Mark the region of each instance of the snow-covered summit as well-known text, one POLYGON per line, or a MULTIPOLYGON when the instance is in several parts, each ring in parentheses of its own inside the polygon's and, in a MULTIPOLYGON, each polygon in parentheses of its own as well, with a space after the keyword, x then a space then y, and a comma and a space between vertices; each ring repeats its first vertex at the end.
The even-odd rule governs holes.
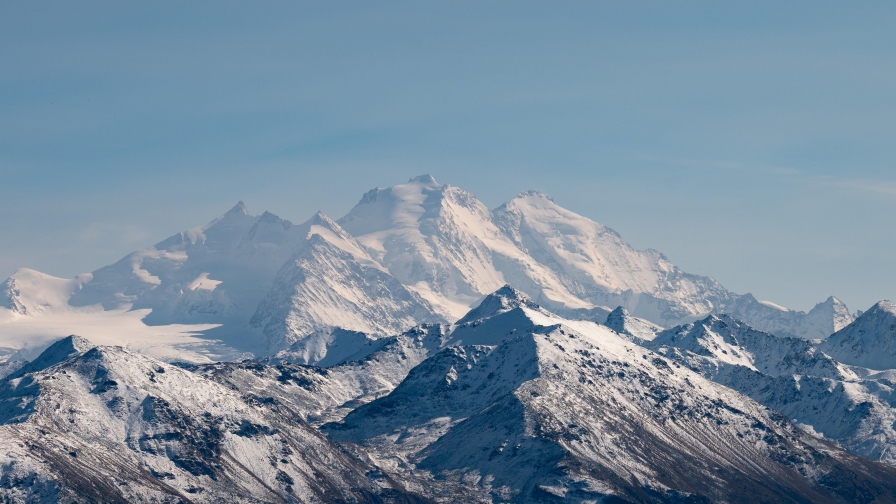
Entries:
POLYGON ((494 316, 522 306, 532 309, 539 309, 538 305, 530 300, 525 294, 509 285, 505 285, 496 291, 486 296, 478 306, 469 312, 462 318, 455 323, 459 326, 471 322, 480 320, 494 316))
POLYGON ((636 342, 653 340, 657 333, 661 332, 663 328, 648 321, 632 316, 624 307, 620 306, 609 313, 604 324, 624 337, 629 336, 636 342))
POLYGON ((843 363, 879 370, 890 369, 896 369, 896 303, 885 300, 879 302, 865 312, 850 324, 833 334, 819 346, 821 350, 843 363))
POLYGON ((52 344, 36 358, 26 364, 15 373, 9 376, 10 379, 30 373, 40 371, 65 361, 74 356, 87 351, 95 346, 91 342, 84 338, 76 335, 70 335, 52 344))
POLYGON ((277 273, 268 292, 258 304, 250 322, 252 327, 263 332, 268 350, 280 350, 306 338, 310 340, 301 344, 310 352, 307 357, 313 362, 328 343, 334 328, 365 333, 377 338, 402 332, 422 322, 446 322, 425 299, 403 285, 370 256, 365 248, 336 222, 319 212, 300 227, 303 239, 277 273))

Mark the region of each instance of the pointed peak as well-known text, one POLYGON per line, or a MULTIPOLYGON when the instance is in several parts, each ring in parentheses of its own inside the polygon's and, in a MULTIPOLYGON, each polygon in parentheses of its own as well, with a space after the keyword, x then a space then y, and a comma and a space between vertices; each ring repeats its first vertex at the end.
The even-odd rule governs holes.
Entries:
POLYGON ((511 310, 520 307, 524 307, 532 309, 540 309, 539 305, 530 300, 525 294, 509 285, 505 285, 493 293, 488 295, 481 301, 479 305, 457 322, 458 325, 491 317, 511 310))
POLYGON ((410 178, 408 182, 409 184, 414 183, 419 183, 427 185, 439 185, 435 179, 432 175, 428 174, 424 174, 414 177, 410 178))
POLYGON ((619 306, 608 314, 604 325, 605 325, 620 334, 626 332, 626 321, 632 319, 630 314, 623 306, 619 306))
POLYGON ((259 218, 260 221, 265 222, 280 222, 284 220, 276 215, 266 210, 259 218))
POLYGON ((332 229, 336 229, 340 226, 331 218, 321 211, 317 211, 311 218, 308 223, 312 225, 318 225, 326 227, 332 229))
POLYGON ((82 337, 75 335, 71 335, 57 341, 51 345, 32 361, 27 364, 13 375, 9 378, 19 377, 29 373, 38 372, 65 361, 76 355, 87 351, 95 347, 90 341, 82 337))
POLYGON ((845 306, 844 302, 834 296, 829 296, 826 300, 822 302, 817 304, 816 306, 845 306))
POLYGON ((243 215, 250 215, 243 201, 241 199, 235 206, 228 211, 225 215, 230 215, 234 214, 243 215))
POLYGON ((611 311, 608 317, 621 317, 629 317, 631 316, 627 309, 622 306, 618 306, 618 307, 611 311))

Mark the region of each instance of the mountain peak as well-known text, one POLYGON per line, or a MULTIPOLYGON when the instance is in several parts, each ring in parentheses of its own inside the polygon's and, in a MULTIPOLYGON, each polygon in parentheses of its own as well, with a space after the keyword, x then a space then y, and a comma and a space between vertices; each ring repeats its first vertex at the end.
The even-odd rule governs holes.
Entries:
POLYGON ((866 314, 874 310, 880 311, 896 317, 896 304, 888 300, 882 300, 874 305, 866 314))
POLYGON ((896 305, 886 299, 877 303, 849 324, 836 332, 823 342, 819 348, 830 356, 843 363, 879 370, 896 368, 896 305))
POLYGON ((620 335, 633 337, 635 341, 639 340, 644 341, 648 341, 654 339, 663 328, 645 320, 632 316, 624 306, 619 306, 608 315, 604 325, 613 330, 620 335))
POLYGON ((225 215, 237 214, 244 215, 250 215, 243 201, 241 199, 235 206, 228 211, 225 215))
POLYGON ((413 177, 408 180, 408 184, 415 183, 419 183, 427 185, 439 185, 435 179, 432 175, 428 174, 424 174, 414 177, 413 177))
POLYGON ((458 320, 457 325, 487 318, 503 313, 522 306, 532 309, 540 309, 539 305, 530 300, 525 294, 509 285, 504 285, 503 287, 485 297, 476 308, 467 313, 462 319, 458 320))
POLYGON ((51 345, 32 361, 27 364, 9 378, 21 377, 26 374, 43 370, 67 360, 76 355, 95 347, 88 339, 75 335, 71 335, 57 341, 51 345))
POLYGON ((520 192, 515 199, 534 198, 538 198, 547 200, 553 203, 553 199, 545 193, 537 190, 530 190, 528 191, 520 192))
POLYGON ((315 225, 324 225, 331 228, 338 227, 334 220, 321 211, 317 211, 311 218, 309 221, 310 224, 315 225))

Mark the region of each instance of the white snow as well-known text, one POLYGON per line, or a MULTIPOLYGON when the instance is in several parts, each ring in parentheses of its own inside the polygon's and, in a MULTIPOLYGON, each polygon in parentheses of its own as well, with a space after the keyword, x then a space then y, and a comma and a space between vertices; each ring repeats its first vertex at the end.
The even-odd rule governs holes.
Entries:
POLYGON ((214 291, 217 286, 223 282, 218 280, 209 279, 209 272, 204 272, 198 277, 189 284, 187 288, 191 290, 195 290, 199 289, 203 290, 214 291))

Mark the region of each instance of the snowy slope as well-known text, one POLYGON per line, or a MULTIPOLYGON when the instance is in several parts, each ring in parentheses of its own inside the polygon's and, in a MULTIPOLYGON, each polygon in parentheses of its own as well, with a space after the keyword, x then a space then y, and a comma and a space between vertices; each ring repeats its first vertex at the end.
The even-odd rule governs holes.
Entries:
POLYGON ((343 421, 323 426, 333 439, 361 443, 368 455, 397 480, 424 478, 429 474, 466 483, 489 493, 494 501, 600 502, 609 495, 640 502, 704 501, 749 502, 837 502, 877 496, 884 500, 896 498, 890 481, 896 470, 855 457, 800 430, 782 416, 741 395, 627 341, 609 329, 590 322, 570 322, 523 305, 479 322, 502 328, 503 338, 481 333, 463 346, 450 346, 417 366, 391 394, 352 411, 343 421), (520 325, 519 313, 527 314, 528 322, 520 325))
POLYGON ((875 374, 869 370, 848 366, 836 361, 807 341, 796 338, 782 338, 758 331, 741 322, 726 316, 718 317, 713 316, 699 322, 666 330, 644 345, 719 383, 740 391, 761 403, 785 414, 813 432, 836 441, 855 454, 896 466, 896 415, 893 373, 875 374))
POLYGON ((878 370, 891 369, 896 369, 896 304, 885 300, 876 304, 850 324, 832 335, 821 344, 819 348, 841 362, 878 370))
POLYGON ((252 326, 263 330, 269 350, 280 350, 306 337, 322 337, 320 329, 336 327, 381 336, 398 333, 423 322, 444 322, 427 301, 404 286, 368 255, 358 242, 324 214, 319 213, 303 226, 308 228, 307 237, 278 272, 271 289, 259 305, 251 320, 252 326))
POLYGON ((240 352, 214 341, 197 337, 199 333, 215 328, 217 324, 176 324, 148 326, 142 321, 151 311, 147 309, 129 311, 124 307, 105 311, 100 305, 79 307, 68 304, 68 300, 91 278, 88 274, 68 281, 23 268, 18 271, 4 283, 1 292, 5 306, 0 306, 0 361, 14 361, 33 358, 55 341, 76 332, 91 340, 95 344, 111 344, 122 345, 161 359, 199 362, 240 357, 240 352))
MULTIPOLYGON (((238 392, 183 369, 115 347, 96 347, 73 355, 67 360, 0 384, 0 474, 4 497, 12 502, 367 502, 379 502, 389 482, 376 482, 364 476, 371 468, 343 451, 288 410, 250 400, 238 392)), ((71 341, 59 346, 78 347, 83 341, 71 341)), ((401 498, 402 491, 390 488, 389 492, 401 498)))
POLYGON ((615 232, 598 223, 560 207, 544 194, 536 191, 521 194, 495 211, 495 220, 504 233, 521 249, 541 263, 550 266, 563 281, 564 286, 578 297, 596 305, 623 306, 636 316, 666 325, 700 314, 708 313, 728 302, 733 295, 712 279, 684 273, 672 264, 661 254, 655 250, 636 251, 615 232))
POLYGON ((412 178, 408 183, 384 189, 377 188, 367 193, 347 215, 337 222, 354 236, 401 282, 441 308, 447 319, 461 318, 481 297, 508 283, 533 296, 543 296, 572 307, 591 307, 589 303, 580 300, 566 290, 552 271, 521 251, 497 228, 488 209, 470 193, 449 185, 440 185, 429 175, 412 178))
POLYGON ((654 339, 657 333, 661 332, 664 328, 645 320, 632 316, 624 307, 620 306, 614 310, 608 315, 604 324, 622 336, 634 342, 650 341, 654 339))
POLYGON ((71 304, 77 306, 102 304, 107 310, 124 305, 137 309, 148 308, 153 312, 145 319, 148 324, 194 323, 222 323, 221 328, 210 334, 246 350, 256 350, 258 342, 245 337, 248 327, 247 322, 271 287, 275 275, 297 245, 306 239, 310 225, 296 226, 269 213, 251 217, 241 201, 237 206, 207 225, 177 234, 149 248, 131 254, 117 263, 95 271, 91 278, 71 299, 71 304))
POLYGON ((391 392, 415 366, 437 351, 447 340, 447 327, 436 324, 418 326, 400 335, 372 341, 375 345, 361 347, 370 352, 355 359, 326 367, 297 365, 285 361, 290 352, 283 352, 263 362, 221 363, 196 367, 196 371, 214 380, 236 389, 260 402, 287 405, 304 420, 316 425, 340 419, 356 407, 391 392))

